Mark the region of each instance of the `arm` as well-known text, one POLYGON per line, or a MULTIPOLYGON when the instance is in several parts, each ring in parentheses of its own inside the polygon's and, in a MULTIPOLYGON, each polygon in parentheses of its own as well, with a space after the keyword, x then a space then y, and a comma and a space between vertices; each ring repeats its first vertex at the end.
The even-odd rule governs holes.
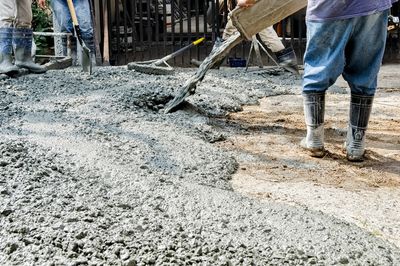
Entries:
POLYGON ((240 7, 245 8, 253 6, 255 4, 256 0, 238 0, 237 5, 240 7))
POLYGON ((47 6, 46 0, 36 0, 40 8, 45 9, 47 6))

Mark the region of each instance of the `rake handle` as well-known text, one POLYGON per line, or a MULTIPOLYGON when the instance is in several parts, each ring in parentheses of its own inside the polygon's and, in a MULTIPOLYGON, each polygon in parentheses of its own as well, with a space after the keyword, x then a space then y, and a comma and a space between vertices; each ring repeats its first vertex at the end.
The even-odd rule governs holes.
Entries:
POLYGON ((159 65, 171 59, 184 52, 192 47, 197 45, 204 41, 206 39, 203 37, 199 39, 184 47, 158 60, 153 64, 158 65, 159 65))

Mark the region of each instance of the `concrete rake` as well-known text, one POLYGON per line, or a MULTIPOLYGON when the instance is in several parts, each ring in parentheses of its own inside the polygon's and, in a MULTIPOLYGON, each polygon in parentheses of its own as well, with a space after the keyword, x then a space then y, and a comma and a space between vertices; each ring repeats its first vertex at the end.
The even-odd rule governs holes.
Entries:
POLYGON ((149 74, 162 75, 170 75, 174 73, 174 68, 170 66, 167 62, 169 60, 188 50, 194 46, 195 46, 201 43, 206 39, 203 37, 180 49, 179 50, 160 59, 147 61, 137 62, 132 62, 127 65, 128 69, 130 70, 134 70, 138 72, 149 74))

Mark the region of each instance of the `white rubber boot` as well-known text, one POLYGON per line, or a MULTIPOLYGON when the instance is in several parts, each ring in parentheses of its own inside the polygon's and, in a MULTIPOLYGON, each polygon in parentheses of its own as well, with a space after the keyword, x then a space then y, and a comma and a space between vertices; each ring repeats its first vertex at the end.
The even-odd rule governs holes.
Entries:
POLYGON ((324 142, 324 120, 325 98, 325 92, 320 93, 303 93, 305 121, 307 128, 307 133, 306 137, 302 140, 301 145, 312 157, 322 157, 325 155, 324 142))

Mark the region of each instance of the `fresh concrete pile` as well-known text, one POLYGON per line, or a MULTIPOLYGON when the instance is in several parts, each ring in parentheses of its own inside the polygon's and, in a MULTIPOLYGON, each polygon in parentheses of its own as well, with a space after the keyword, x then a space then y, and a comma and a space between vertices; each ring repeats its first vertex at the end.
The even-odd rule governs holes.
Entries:
POLYGON ((93 76, 85 77, 76 69, 27 76, 0 81, 0 265, 171 265, 199 264, 204 265, 252 265, 281 264, 296 265, 321 264, 400 265, 400 252, 395 247, 355 226, 322 214, 281 204, 265 204, 239 195, 231 190, 229 179, 238 166, 234 157, 218 148, 214 142, 224 139, 229 132, 219 121, 227 111, 238 111, 242 104, 255 103, 259 97, 300 92, 299 81, 282 72, 245 73, 241 70, 211 71, 183 110, 167 115, 163 115, 162 108, 174 95, 175 91, 194 71, 180 71, 177 75, 168 77, 150 76, 128 71, 123 68, 100 68, 93 76))

